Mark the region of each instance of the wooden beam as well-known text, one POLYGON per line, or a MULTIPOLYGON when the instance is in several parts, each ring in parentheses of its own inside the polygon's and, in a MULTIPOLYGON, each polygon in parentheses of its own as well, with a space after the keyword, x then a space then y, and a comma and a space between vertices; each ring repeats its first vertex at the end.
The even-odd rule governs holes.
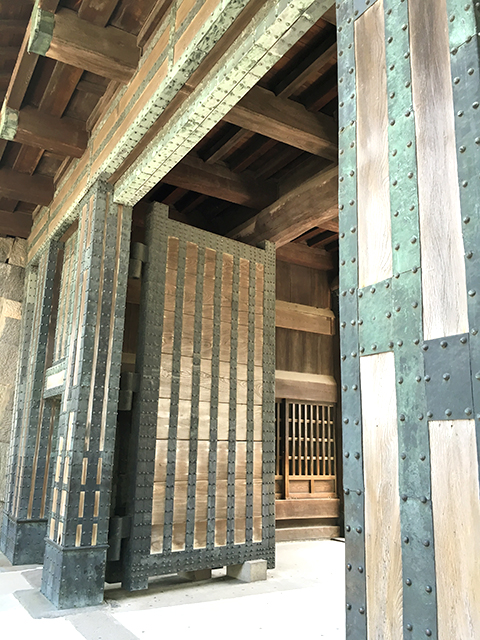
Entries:
POLYGON ((0 58, 4 61, 16 60, 19 52, 19 48, 14 46, 0 46, 0 58))
POLYGON ((28 20, 14 19, 1 19, 1 31, 2 35, 11 35, 20 33, 20 34, 24 32, 26 27, 28 23, 28 20))
MULTIPOLYGON (((81 157, 87 146, 88 140, 88 135, 83 125, 77 121, 69 118, 58 118, 42 112, 34 107, 26 106, 17 113, 17 123, 14 135, 7 138, 19 143, 49 151, 64 156, 81 157)), ((0 131, 0 135, 4 137, 4 133, 0 131)))
POLYGON ((333 269, 335 265, 331 255, 325 251, 320 249, 311 248, 305 245, 288 243, 278 248, 276 252, 276 259, 280 261, 325 271, 333 269))
POLYGON ((13 212, 0 210, 0 235, 6 235, 24 238, 28 238, 32 224, 32 218, 31 214, 15 211, 17 212, 13 212))
POLYGON ((276 327, 324 335, 334 335, 334 313, 329 309, 324 309, 278 300, 276 302, 276 327))
POLYGON ((54 188, 53 179, 42 175, 29 175, 5 168, 0 169, 0 196, 2 197, 46 206, 50 204, 54 194, 54 188))
POLYGON ((32 36, 29 42, 29 51, 52 58, 65 63, 91 72, 104 77, 127 83, 130 79, 138 64, 140 51, 136 44, 136 37, 115 27, 109 26, 104 28, 81 19, 74 11, 62 8, 55 14, 40 10, 36 11, 36 20, 32 27, 32 36))
POLYGON ((335 3, 332 3, 332 6, 326 11, 322 17, 322 19, 329 23, 336 25, 336 10, 335 3))
POLYGON ((307 152, 333 160, 337 160, 337 126, 333 118, 322 114, 317 114, 309 112, 300 104, 291 100, 276 97, 274 93, 256 85, 222 120, 274 139, 307 152))
POLYGON ((276 369, 275 376, 276 387, 275 394, 277 398, 286 398, 294 400, 317 402, 337 402, 337 388, 335 380, 333 376, 321 374, 315 374, 277 370, 276 369))
POLYGON ((174 1, 172 0, 157 0, 154 5, 150 13, 146 19, 137 37, 137 45, 142 48, 146 45, 151 37, 157 29, 174 1))
MULTIPOLYGON (((20 109, 31 78, 38 60, 38 55, 28 52, 28 45, 30 34, 30 29, 27 29, 20 49, 18 55, 14 69, 12 73, 9 86, 7 90, 4 103, 9 107, 13 109, 20 109)), ((2 33, 3 31, 3 20, 2 22, 2 33)))
POLYGON ((323 221, 333 219, 338 216, 338 166, 324 170, 283 196, 252 218, 230 232, 228 236, 255 246, 264 239, 277 243, 277 247, 281 247, 310 229, 314 226, 322 227, 323 221))
POLYGON ((335 33, 332 36, 322 43, 322 45, 315 50, 303 60, 299 67, 296 68, 276 87, 275 92, 278 97, 287 98, 297 91, 313 73, 318 72, 333 60, 336 60, 337 54, 337 47, 335 33))
POLYGON ((277 196, 277 186, 273 183, 256 181, 253 177, 237 174, 220 165, 210 165, 193 156, 187 156, 162 179, 163 183, 191 190, 201 194, 217 198, 258 209, 262 208, 274 201, 277 196))

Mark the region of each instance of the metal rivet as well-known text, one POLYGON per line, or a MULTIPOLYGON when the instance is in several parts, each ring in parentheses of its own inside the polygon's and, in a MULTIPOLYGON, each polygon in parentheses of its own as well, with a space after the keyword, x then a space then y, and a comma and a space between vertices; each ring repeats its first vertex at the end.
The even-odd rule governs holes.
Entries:
POLYGON ((359 452, 355 452, 354 457, 358 460, 360 458, 360 454, 359 452))
POLYGON ((404 460, 406 459, 406 454, 404 453, 401 454, 401 459, 404 460))
POLYGON ((347 565, 347 570, 350 571, 351 571, 352 567, 352 566, 349 562, 347 565))
POLYGON ((423 544, 425 547, 429 547, 430 543, 430 541, 429 540, 425 540, 424 539, 423 544))
POLYGON ((406 628, 408 631, 412 631, 413 630, 413 626, 409 623, 407 623, 406 628))
POLYGON ((408 536, 405 536, 403 540, 403 541, 405 544, 409 544, 409 540, 410 541, 408 536))
POLYGON ((344 454, 345 458, 349 458, 349 454, 350 456, 349 452, 345 452, 344 454))
POLYGON ((402 501, 406 502, 408 500, 408 496, 405 494, 404 493, 401 497, 402 501))
POLYGON ((432 411, 428 411, 427 414, 427 418, 433 418, 433 413, 432 411))
POLYGON ((365 612, 365 611, 364 607, 360 607, 359 609, 359 613, 363 615, 365 612))
POLYGON ((450 378, 450 374, 448 373, 444 373, 443 376, 442 376, 445 381, 448 381, 450 378))
POLYGON ((362 532, 362 527, 358 526, 357 528, 356 526, 356 532, 359 534, 363 533, 362 532))
POLYGON ((422 461, 425 461, 426 457, 426 456, 422 454, 420 457, 421 462, 422 461))
POLYGON ((432 591, 432 587, 429 585, 428 584, 425 588, 425 590, 427 593, 431 593, 432 591))
POLYGON ((412 584, 412 583, 411 579, 407 578, 405 581, 405 582, 407 586, 411 586, 412 584))
POLYGON ((359 573, 363 573, 363 568, 364 567, 360 566, 358 568, 359 573))
POLYGON ((441 341, 440 344, 440 345, 442 348, 446 348, 448 345, 449 344, 445 341, 441 341))

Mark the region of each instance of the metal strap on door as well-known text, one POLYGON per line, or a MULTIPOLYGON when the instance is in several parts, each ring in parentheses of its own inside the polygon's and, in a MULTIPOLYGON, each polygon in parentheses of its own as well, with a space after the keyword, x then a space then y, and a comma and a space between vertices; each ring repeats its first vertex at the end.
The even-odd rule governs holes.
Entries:
POLYGON ((132 527, 126 549, 125 586, 130 589, 146 588, 149 576, 236 564, 255 559, 265 559, 274 567, 274 410, 275 251, 268 242, 262 250, 169 220, 167 207, 155 204, 148 216, 146 234, 148 256, 143 273, 137 370, 140 375, 140 386, 133 405, 133 438, 130 495, 132 527))

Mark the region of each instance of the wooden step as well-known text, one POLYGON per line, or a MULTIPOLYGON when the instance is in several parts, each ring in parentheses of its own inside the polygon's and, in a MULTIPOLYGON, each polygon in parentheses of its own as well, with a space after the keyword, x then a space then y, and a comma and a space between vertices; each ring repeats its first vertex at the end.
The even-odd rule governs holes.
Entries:
POLYGON ((318 526, 310 526, 304 527, 300 526, 288 527, 283 527, 280 529, 276 529, 276 541, 279 542, 292 541, 313 540, 330 539, 338 537, 340 533, 340 530, 338 526, 322 525, 318 526))

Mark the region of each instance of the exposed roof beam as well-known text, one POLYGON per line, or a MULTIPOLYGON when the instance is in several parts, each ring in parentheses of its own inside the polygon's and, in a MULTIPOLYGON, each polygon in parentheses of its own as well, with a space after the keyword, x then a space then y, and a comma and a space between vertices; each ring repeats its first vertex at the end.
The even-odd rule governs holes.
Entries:
POLYGON ((318 249, 297 243, 288 243, 278 248, 276 252, 276 258, 281 261, 321 270, 330 270, 334 268, 334 263, 331 254, 322 249, 318 249))
POLYGON ((305 58, 300 65, 296 68, 276 87, 275 92, 278 97, 288 98, 299 89, 312 74, 319 71, 333 60, 335 60, 337 55, 337 47, 335 33, 332 36, 322 43, 323 44, 305 58))
POLYGON ((305 151, 333 160, 337 160, 337 126, 334 119, 325 115, 308 112, 304 106, 292 100, 276 97, 274 93, 256 85, 223 119, 228 122, 249 130, 256 132, 305 151))
POLYGON ((32 224, 32 215, 22 212, 13 212, 0 210, 0 235, 8 235, 23 238, 28 238, 32 224))
POLYGON ((12 34, 23 33, 28 22, 28 20, 14 19, 1 19, 1 28, 2 34, 8 35, 12 34))
POLYGON ((87 70, 98 75, 120 81, 125 83, 129 81, 138 64, 140 51, 137 46, 135 36, 112 26, 104 28, 81 19, 75 12, 62 7, 56 14, 38 9, 34 11, 31 34, 28 50, 39 55, 43 55, 76 67, 87 70))
POLYGON ((308 230, 315 226, 322 227, 323 220, 330 220, 338 215, 338 166, 324 170, 283 196, 252 218, 230 232, 228 236, 249 244, 256 245, 265 239, 277 243, 277 247, 281 247, 308 230))
POLYGON ((42 175, 30 175, 5 168, 0 169, 0 197, 9 198, 19 201, 42 205, 49 205, 54 195, 54 188, 53 179, 42 175))
POLYGON ((232 135, 231 132, 221 138, 221 140, 216 144, 211 147, 208 151, 208 156, 204 157, 206 164, 213 164, 220 161, 236 146, 243 142, 246 137, 253 135, 249 132, 241 129, 232 135))
POLYGON ((336 3, 332 2, 332 6, 328 9, 322 17, 322 19, 334 25, 336 25, 336 9, 335 4, 336 3))
POLYGON ((0 125, 0 137, 9 140, 46 150, 65 156, 81 157, 87 146, 88 138, 85 128, 79 122, 69 118, 59 118, 46 114, 35 108, 28 106, 18 111, 5 107, 2 111, 2 117, 0 125))
POLYGON ((220 165, 210 165, 193 156, 187 156, 162 179, 164 183, 194 191, 201 194, 225 200, 230 202, 247 206, 257 209, 261 209, 275 200, 277 196, 277 187, 274 183, 256 181, 253 177, 235 173, 220 165))

